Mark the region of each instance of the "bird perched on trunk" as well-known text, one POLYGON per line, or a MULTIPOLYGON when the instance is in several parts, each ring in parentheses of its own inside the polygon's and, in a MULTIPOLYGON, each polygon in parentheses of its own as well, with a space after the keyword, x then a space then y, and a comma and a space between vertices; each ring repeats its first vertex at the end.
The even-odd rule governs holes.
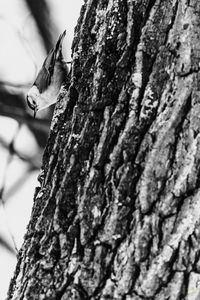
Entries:
POLYGON ((37 111, 45 108, 56 102, 58 97, 61 86, 66 82, 67 77, 69 73, 69 70, 63 56, 62 51, 62 43, 64 38, 66 34, 65 30, 60 36, 54 48, 50 50, 50 51, 45 60, 41 69, 38 74, 36 79, 33 85, 27 94, 27 101, 28 105, 34 112, 34 118, 36 115, 37 111))

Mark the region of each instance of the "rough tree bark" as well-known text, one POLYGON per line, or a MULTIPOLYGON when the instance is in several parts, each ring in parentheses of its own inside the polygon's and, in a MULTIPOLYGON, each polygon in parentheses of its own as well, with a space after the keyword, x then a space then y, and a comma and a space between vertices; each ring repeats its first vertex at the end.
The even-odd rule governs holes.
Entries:
POLYGON ((69 90, 61 93, 54 116, 51 132, 44 155, 42 171, 39 177, 40 186, 36 188, 32 214, 23 246, 19 254, 17 267, 11 283, 8 296, 8 300, 37 299, 137 299, 198 299, 200 278, 200 115, 199 69, 200 49, 200 2, 193 0, 87 0, 84 5, 75 32, 71 80, 69 90))

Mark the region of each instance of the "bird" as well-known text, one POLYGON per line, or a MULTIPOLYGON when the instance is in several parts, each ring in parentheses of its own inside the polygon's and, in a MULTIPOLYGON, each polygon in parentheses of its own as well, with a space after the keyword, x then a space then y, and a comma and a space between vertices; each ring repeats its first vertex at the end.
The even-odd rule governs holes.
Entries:
POLYGON ((62 43, 64 38, 66 34, 66 29, 59 37, 55 47, 51 49, 45 60, 35 80, 35 81, 30 89, 27 94, 27 103, 30 108, 34 111, 34 118, 36 117, 36 113, 40 110, 44 109, 53 104, 56 103, 60 90, 61 86, 65 83, 68 77, 69 73, 69 69, 64 59, 62 52, 62 43))

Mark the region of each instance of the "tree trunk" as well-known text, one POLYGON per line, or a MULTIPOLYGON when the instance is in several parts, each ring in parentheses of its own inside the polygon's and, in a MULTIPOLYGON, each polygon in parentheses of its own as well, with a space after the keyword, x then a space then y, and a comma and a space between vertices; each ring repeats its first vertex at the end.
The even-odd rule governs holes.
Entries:
POLYGON ((199 69, 200 49, 200 2, 192 0, 135 0, 87 0, 82 9, 74 37, 71 80, 69 90, 62 93, 54 114, 51 132, 44 155, 42 170, 39 177, 40 187, 36 188, 32 214, 23 246, 19 254, 17 267, 11 283, 8 296, 8 300, 57 299, 65 300, 86 299, 150 299, 155 300, 174 299, 199 299, 200 267, 200 117, 199 69))

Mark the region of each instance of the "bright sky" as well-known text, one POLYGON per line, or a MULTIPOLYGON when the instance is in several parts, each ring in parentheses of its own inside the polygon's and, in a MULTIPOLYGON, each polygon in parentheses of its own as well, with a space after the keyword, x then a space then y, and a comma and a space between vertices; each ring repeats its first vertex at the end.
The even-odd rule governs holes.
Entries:
MULTIPOLYGON (((38 42, 39 36, 24 1, 20 0, 0 0, 0 38, 1 42, 0 53, 0 81, 5 80, 14 83, 25 83, 34 81, 35 71, 35 67, 33 61, 40 67, 44 59, 45 51, 38 42), (20 42, 22 38, 26 43, 20 42), (30 40, 30 30, 32 35, 30 40)), ((26 178, 26 183, 9 197, 9 200, 6 206, 6 213, 0 206, 0 235, 4 237, 12 243, 9 231, 14 235, 16 242, 19 248, 23 240, 25 229, 30 217, 34 190, 37 183, 37 172, 34 172, 26 178)), ((83 4, 83 0, 75 0, 71 1, 61 0, 48 0, 52 7, 53 17, 61 32, 65 29, 67 30, 67 53, 69 61, 70 59, 70 50, 73 37, 74 28, 78 19, 81 5, 83 4)), ((5 299, 9 283, 14 271, 16 261, 15 257, 7 252, 0 245, 0 299, 5 299)), ((27 128, 23 126, 17 139, 16 144, 18 150, 25 151, 37 151, 37 145, 27 128)), ((7 188, 13 184, 16 180, 26 172, 27 165, 15 157, 8 171, 7 178, 7 188)), ((3 138, 7 142, 11 141, 17 127, 17 123, 13 120, 6 118, 0 117, 0 138, 3 138)), ((7 151, 0 147, 0 183, 1 183, 8 155, 7 151)))

